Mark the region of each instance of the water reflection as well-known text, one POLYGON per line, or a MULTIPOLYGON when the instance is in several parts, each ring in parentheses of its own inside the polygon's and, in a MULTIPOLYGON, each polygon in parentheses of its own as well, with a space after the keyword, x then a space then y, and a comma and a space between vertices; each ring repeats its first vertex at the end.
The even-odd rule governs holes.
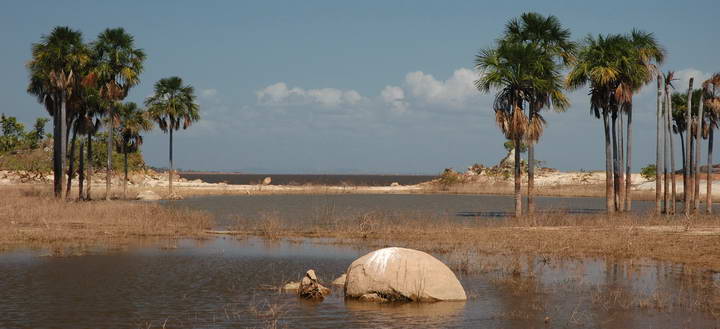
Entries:
MULTIPOLYGON (((345 271, 349 263, 369 250, 319 244, 312 240, 297 241, 219 238, 205 241, 180 241, 169 246, 128 246, 123 250, 93 253, 72 257, 41 257, 35 252, 19 252, 0 254, 0 328, 75 328, 79 327, 128 328, 192 328, 263 327, 275 325, 299 328, 448 327, 546 328, 551 327, 614 328, 702 328, 718 326, 718 320, 711 315, 717 311, 720 278, 717 273, 690 270, 682 266, 644 260, 627 262, 599 259, 550 259, 528 256, 472 256, 487 264, 486 270, 458 275, 470 298, 467 302, 452 302, 429 304, 371 304, 345 299, 338 287, 321 303, 307 302, 275 289, 284 282, 299 279, 308 268, 315 268, 324 282, 328 282, 345 271)), ((437 255, 446 262, 452 255, 437 255)))

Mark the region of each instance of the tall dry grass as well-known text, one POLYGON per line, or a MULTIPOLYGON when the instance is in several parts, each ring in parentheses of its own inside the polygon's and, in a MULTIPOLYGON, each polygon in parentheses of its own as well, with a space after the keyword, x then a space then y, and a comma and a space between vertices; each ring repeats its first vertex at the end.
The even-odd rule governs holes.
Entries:
POLYGON ((203 235, 205 230, 212 226, 213 220, 209 214, 203 212, 180 209, 172 209, 158 204, 133 201, 93 201, 87 202, 58 200, 52 197, 48 189, 33 187, 8 187, 0 189, 0 249, 6 249, 22 247, 31 247, 52 248, 64 246, 102 246, 127 242, 133 239, 152 238, 170 238, 197 237, 203 235))

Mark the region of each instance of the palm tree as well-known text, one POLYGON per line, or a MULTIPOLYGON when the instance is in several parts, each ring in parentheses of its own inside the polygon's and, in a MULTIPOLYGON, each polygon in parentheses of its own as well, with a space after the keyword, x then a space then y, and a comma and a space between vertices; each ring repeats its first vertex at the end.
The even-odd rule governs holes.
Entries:
MULTIPOLYGON (((668 209, 666 200, 666 207, 665 211, 674 214, 676 209, 676 181, 675 168, 674 145, 673 139, 671 134, 672 130, 673 115, 672 114, 672 105, 670 97, 670 87, 674 88, 672 82, 674 80, 674 72, 670 71, 664 76, 664 93, 665 113, 666 127, 664 135, 665 135, 665 141, 666 149, 669 143, 669 160, 668 157, 668 150, 665 151, 665 161, 670 163, 670 177, 672 185, 671 187, 670 206, 668 209)), ((666 164, 665 169, 665 189, 667 194, 668 167, 666 164)))
POLYGON ((119 120, 119 124, 118 131, 120 138, 116 141, 118 145, 119 151, 124 155, 124 169, 123 192, 123 197, 127 199, 128 165, 128 153, 139 151, 139 146, 143 144, 143 139, 141 133, 152 129, 152 122, 148 119, 148 115, 133 102, 118 104, 117 109, 119 120))
POLYGON ((163 132, 169 132, 169 160, 170 164, 169 179, 169 191, 172 198, 173 194, 173 184, 172 186, 174 168, 173 157, 173 131, 177 131, 181 128, 186 129, 193 123, 199 120, 199 107, 195 101, 194 87, 187 85, 183 85, 182 79, 178 77, 170 77, 158 81, 154 87, 154 94, 145 100, 145 104, 148 108, 149 115, 158 125, 163 132))
POLYGON ((566 78, 566 85, 573 90, 589 84, 591 100, 591 113, 597 118, 603 117, 606 165, 606 208, 609 213, 615 212, 616 208, 613 174, 615 171, 613 159, 613 149, 611 145, 611 133, 609 116, 617 109, 617 101, 613 94, 620 84, 620 68, 617 61, 622 55, 625 42, 623 36, 615 34, 606 36, 600 35, 596 37, 589 36, 585 38, 583 45, 578 54, 577 60, 566 78))
POLYGON ((705 136, 708 140, 707 163, 706 170, 706 213, 708 214, 712 213, 712 206, 713 202, 712 198, 713 168, 712 157, 713 144, 714 130, 718 125, 720 114, 720 97, 717 93, 717 87, 720 86, 720 73, 715 73, 712 77, 703 83, 703 88, 708 97, 705 100, 705 105, 708 109, 706 112, 707 124, 704 132, 705 136))
MULTIPOLYGON (((512 140, 515 146, 515 168, 514 172, 515 186, 515 214, 519 217, 522 213, 520 147, 523 139, 539 137, 542 133, 543 123, 542 117, 538 115, 536 121, 530 122, 524 111, 525 103, 538 104, 537 95, 552 88, 547 86, 553 82, 547 77, 555 77, 557 73, 557 65, 545 51, 533 43, 522 43, 505 40, 499 42, 495 48, 482 50, 475 58, 475 68, 481 72, 481 78, 475 82, 476 88, 485 94, 491 90, 497 90, 493 106, 496 116, 496 122, 507 139, 512 140)), ((559 95, 553 95, 553 102, 560 99, 559 95)))
POLYGON ((139 76, 143 69, 143 62, 146 54, 140 49, 135 48, 133 36, 125 32, 124 28, 107 29, 100 33, 97 40, 93 45, 95 60, 95 67, 89 78, 92 84, 98 88, 100 96, 104 98, 110 105, 106 110, 110 125, 106 129, 108 133, 107 150, 106 201, 110 198, 112 167, 112 152, 113 130, 112 124, 116 121, 117 116, 114 109, 117 102, 125 98, 131 88, 139 83, 139 76))
POLYGON ((32 44, 32 59, 28 62, 27 67, 30 73, 30 82, 27 89, 28 93, 35 95, 39 103, 43 104, 48 112, 53 118, 54 151, 53 156, 54 182, 54 193, 57 198, 61 197, 64 190, 65 182, 64 172, 67 146, 67 128, 68 124, 67 105, 68 101, 76 89, 78 80, 76 74, 89 60, 87 49, 83 43, 81 32, 65 27, 55 27, 50 35, 44 35, 39 43, 32 44))
POLYGON ((692 179, 692 140, 693 136, 692 131, 692 113, 693 105, 692 107, 693 85, 694 79, 692 76, 689 80, 689 85, 687 93, 687 109, 685 113, 686 117, 685 117, 687 129, 687 135, 685 149, 686 155, 685 153, 684 176, 684 212, 687 217, 690 213, 690 205, 692 202, 692 194, 693 190, 692 179))
MULTIPOLYGON (((540 14, 531 12, 522 14, 519 19, 512 19, 506 26, 503 41, 507 42, 527 44, 531 44, 541 50, 557 64, 547 68, 542 77, 538 76, 546 81, 542 90, 535 90, 531 95, 532 99, 529 103, 529 123, 532 128, 543 125, 544 121, 539 111, 545 107, 551 106, 557 111, 564 111, 569 103, 562 91, 562 78, 558 70, 565 67, 568 63, 574 59, 576 44, 570 40, 570 30, 563 28, 557 17, 551 15, 546 17, 540 14)), ((534 145, 540 138, 540 134, 527 134, 526 138, 528 146, 528 213, 534 213, 534 200, 533 196, 534 184, 534 174, 535 160, 534 145)), ((542 129, 528 128, 529 132, 542 132, 542 129)))
POLYGON ((629 174, 631 170, 632 132, 632 99, 634 94, 654 77, 655 64, 663 61, 664 53, 650 33, 635 30, 627 35, 613 34, 608 36, 586 37, 566 81, 566 86, 575 89, 590 84, 591 112, 599 119, 602 115, 605 138, 606 168, 606 206, 609 213, 630 207, 628 193, 631 181, 629 174), (622 130, 617 127, 617 117, 623 115, 627 115, 627 157, 621 155, 624 151, 618 141, 618 134, 622 135, 622 130), (626 162, 626 169, 621 169, 621 162, 626 162), (626 177, 623 172, 629 173, 626 177))

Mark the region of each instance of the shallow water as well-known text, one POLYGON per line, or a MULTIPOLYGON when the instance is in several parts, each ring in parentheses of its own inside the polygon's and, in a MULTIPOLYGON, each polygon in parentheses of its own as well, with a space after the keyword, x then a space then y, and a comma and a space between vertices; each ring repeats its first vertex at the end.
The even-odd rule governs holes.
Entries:
MULTIPOLYGON (((281 218, 290 218, 299 222, 316 222, 326 218, 342 216, 355 216, 370 212, 383 212, 401 214, 411 213, 439 217, 446 217, 458 220, 475 220, 479 218, 498 218, 513 215, 514 201, 512 196, 498 195, 434 194, 343 194, 305 195, 292 194, 288 195, 231 195, 196 197, 165 203, 172 206, 187 207, 209 211, 215 215, 219 227, 231 226, 240 218, 252 219, 265 214, 274 214, 281 218)), ((536 197, 537 211, 561 211, 576 214, 591 214, 604 212, 605 203, 603 198, 580 198, 536 197)), ((633 201, 633 211, 639 213, 650 211, 655 203, 645 201, 633 201)))
MULTIPOLYGON (((343 299, 341 290, 335 288, 333 294, 320 303, 307 302, 273 288, 288 280, 297 280, 309 268, 315 269, 326 283, 343 272, 352 260, 368 251, 325 244, 320 241, 270 242, 256 239, 240 240, 219 238, 205 242, 185 241, 160 247, 129 247, 123 251, 98 252, 69 257, 43 257, 34 251, 0 254, 0 328, 161 328, 235 328, 279 326, 297 328, 403 328, 411 327, 504 328, 546 328, 550 327, 589 328, 713 328, 720 323, 710 315, 693 311, 682 303, 682 295, 694 296, 696 287, 716 284, 720 279, 714 274, 693 274, 691 281, 682 267, 652 263, 606 263, 600 260, 564 261, 559 260, 507 259, 482 257, 481 261, 494 264, 520 262, 524 275, 501 275, 502 270, 458 276, 470 297, 467 302, 445 302, 430 304, 369 304, 343 299), (644 296, 659 292, 678 300, 677 305, 658 310, 652 307, 645 309, 623 308, 612 293, 619 290, 635 296, 644 296)), ((701 298, 717 298, 717 288, 710 288, 701 298)))
POLYGON ((228 173, 205 173, 183 172, 179 176, 191 180, 200 179, 205 182, 212 183, 216 183, 225 182, 229 184, 257 184, 267 177, 271 177, 271 184, 276 185, 303 185, 307 184, 318 185, 332 185, 339 186, 343 185, 358 186, 388 186, 396 182, 402 185, 412 185, 429 181, 437 177, 436 176, 426 175, 380 175, 358 174, 252 174, 228 173))

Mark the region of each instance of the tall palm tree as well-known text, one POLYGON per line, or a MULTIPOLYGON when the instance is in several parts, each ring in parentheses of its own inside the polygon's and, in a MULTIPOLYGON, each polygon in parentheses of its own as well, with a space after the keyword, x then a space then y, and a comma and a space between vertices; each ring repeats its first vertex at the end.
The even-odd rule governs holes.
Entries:
POLYGON ((705 105, 707 108, 706 114, 707 124, 704 132, 705 136, 708 140, 707 163, 706 170, 706 213, 708 214, 712 213, 712 206, 713 202, 712 197, 713 171, 713 155, 714 129, 718 127, 718 123, 720 120, 720 95, 717 93, 720 86, 720 73, 715 73, 711 78, 703 82, 703 88, 707 96, 705 100, 705 105))
POLYGON ((106 200, 110 198, 112 167, 112 158, 113 124, 116 120, 117 116, 114 108, 118 102, 124 99, 131 88, 139 83, 139 76, 143 70, 143 63, 145 59, 145 54, 141 49, 135 48, 133 35, 128 34, 123 28, 105 29, 99 35, 93 46, 95 61, 94 71, 88 76, 91 83, 98 88, 101 97, 105 99, 110 106, 106 109, 110 125, 106 130, 108 132, 107 151, 106 200))
POLYGON ((605 136, 606 170, 606 205, 608 212, 630 208, 628 194, 630 183, 632 140, 632 99, 634 94, 654 77, 655 64, 663 61, 664 53, 650 33, 635 30, 625 36, 619 34, 591 36, 586 37, 575 62, 566 79, 566 85, 570 88, 576 89, 586 85, 590 85, 591 111, 597 118, 602 117, 605 136), (617 125, 617 118, 627 114, 627 157, 621 155, 625 150, 619 147, 617 134, 622 134, 617 125), (626 164, 622 165, 620 160, 625 160, 626 164), (628 172, 624 178, 623 172, 628 172), (621 169, 625 165, 626 169, 621 169))
POLYGON ((687 129, 685 152, 684 176, 684 212, 687 217, 690 213, 690 205, 692 202, 692 194, 693 190, 692 179, 692 141, 693 137, 692 130, 692 113, 693 105, 692 107, 693 85, 694 79, 692 76, 689 80, 689 85, 687 93, 687 109, 685 113, 685 117, 687 129))
POLYGON ((658 71, 657 66, 664 61, 665 51, 660 45, 651 33, 638 30, 634 30, 626 37, 629 43, 629 54, 624 57, 622 61, 622 83, 620 88, 621 94, 619 97, 623 104, 627 118, 627 147, 625 161, 625 183, 623 196, 625 205, 623 209, 631 210, 631 198, 632 136, 632 115, 633 95, 637 92, 644 86, 653 80, 658 71))
POLYGON ((77 77, 76 73, 81 71, 83 66, 87 64, 89 60, 87 49, 83 43, 81 32, 65 27, 55 27, 49 35, 44 35, 39 43, 32 44, 32 59, 28 62, 27 67, 30 73, 30 82, 27 89, 28 93, 35 95, 39 103, 43 104, 48 112, 53 118, 54 136, 53 160, 54 178, 54 193, 57 198, 61 197, 64 190, 65 182, 64 172, 67 146, 67 129, 68 123, 67 106, 68 100, 72 97, 77 85, 77 77))
POLYGON ((515 166, 514 170, 515 190, 515 216, 522 216, 521 183, 520 145, 528 136, 537 137, 542 134, 543 120, 538 113, 536 121, 530 122, 524 111, 526 102, 532 105, 540 91, 544 92, 551 89, 548 85, 554 83, 547 76, 557 76, 557 66, 552 57, 547 54, 543 49, 532 43, 513 42, 506 40, 498 43, 495 48, 482 50, 475 58, 475 68, 481 72, 481 77, 475 82, 476 88, 482 92, 488 93, 492 90, 497 90, 493 106, 496 116, 496 122, 507 139, 512 140, 515 146, 515 166))
MULTIPOLYGON (((562 77, 558 70, 563 68, 574 59, 576 44, 570 40, 570 30, 563 27, 557 17, 551 15, 546 17, 537 13, 531 12, 522 14, 519 19, 514 19, 506 24, 503 42, 531 44, 543 52, 557 64, 550 67, 537 78, 546 80, 542 90, 536 90, 530 94, 531 99, 528 105, 529 123, 532 128, 544 124, 544 120, 538 112, 544 108, 552 106, 556 111, 563 111, 568 107, 569 102, 563 93, 562 77)), ((528 147, 528 213, 534 213, 534 200, 533 195, 535 158, 534 145, 540 138, 540 134, 527 134, 526 138, 528 147)), ((532 132, 541 132, 543 129, 528 129, 532 132)))
POLYGON ((148 108, 149 115, 158 125, 162 131, 169 134, 169 161, 170 165, 169 178, 169 191, 172 198, 173 194, 173 173, 174 169, 173 156, 173 131, 177 131, 181 128, 186 129, 193 123, 199 120, 199 107, 195 101, 196 97, 194 93, 194 88, 189 85, 183 85, 182 79, 176 76, 159 80, 154 87, 154 94, 145 100, 145 104, 148 108))
POLYGON ((137 152, 144 141, 141 133, 152 129, 153 124, 149 119, 147 113, 138 107, 136 103, 132 102, 127 103, 122 103, 117 106, 117 111, 119 119, 119 125, 118 129, 119 137, 117 141, 119 151, 124 155, 124 160, 123 198, 127 198, 128 166, 128 153, 137 152))
MULTIPOLYGON (((676 209, 676 172, 675 167, 674 144, 672 136, 673 117, 672 112, 672 104, 670 96, 670 88, 674 88, 671 82, 675 80, 674 76, 674 72, 670 71, 664 75, 664 91, 665 113, 666 127, 664 135, 665 135, 665 142, 666 146, 669 145, 669 153, 666 149, 665 156, 665 161, 669 161, 670 167, 671 190, 670 203, 670 207, 665 211, 674 214, 676 209), (668 152, 669 154, 669 160, 668 158, 668 152)), ((667 165, 665 166, 666 176, 665 174, 666 188, 667 186, 668 175, 667 173, 668 169, 667 165)))
POLYGON ((624 51, 625 40, 623 36, 616 34, 606 36, 600 35, 596 37, 589 36, 584 39, 582 48, 578 51, 577 60, 566 78, 566 84, 568 88, 577 89, 586 85, 590 85, 591 107, 591 113, 597 118, 602 117, 603 121, 605 147, 606 167, 606 208, 609 213, 613 213, 616 209, 614 181, 615 164, 613 160, 613 150, 611 142, 610 115, 617 109, 618 103, 614 94, 620 84, 621 69, 618 62, 624 51))

